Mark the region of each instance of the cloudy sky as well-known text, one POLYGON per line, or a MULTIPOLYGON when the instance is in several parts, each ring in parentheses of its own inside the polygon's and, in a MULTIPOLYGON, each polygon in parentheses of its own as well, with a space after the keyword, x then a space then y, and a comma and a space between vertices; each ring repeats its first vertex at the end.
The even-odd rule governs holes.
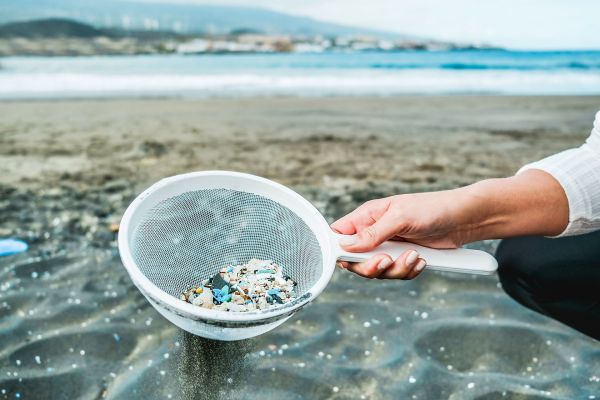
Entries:
POLYGON ((197 0, 150 0, 164 2, 171 1, 193 3, 231 4, 262 7, 293 14, 309 16, 317 19, 353 25, 455 41, 482 42, 515 48, 600 48, 600 0, 329 0, 215 0, 211 1, 197 0))

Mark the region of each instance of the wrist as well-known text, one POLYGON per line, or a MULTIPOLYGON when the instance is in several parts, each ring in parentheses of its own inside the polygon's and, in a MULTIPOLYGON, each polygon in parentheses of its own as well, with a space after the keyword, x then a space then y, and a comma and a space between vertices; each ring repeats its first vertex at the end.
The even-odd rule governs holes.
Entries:
POLYGON ((454 200, 458 206, 455 215, 456 220, 455 223, 457 233, 463 243, 467 243, 491 238, 494 232, 501 225, 506 223, 506 216, 494 205, 493 198, 491 194, 493 187, 502 186, 504 180, 510 178, 500 178, 480 181, 470 185, 453 190, 456 196, 454 200))
POLYGON ((467 224, 470 228, 472 240, 494 239, 515 236, 533 235, 554 236, 562 233, 568 224, 569 216, 568 200, 561 185, 552 175, 540 170, 529 170, 515 176, 481 181, 461 189, 464 193, 466 207, 470 210, 467 214, 467 224))
POLYGON ((483 180, 459 189, 464 191, 465 204, 468 209, 467 218, 471 233, 471 241, 475 241, 496 238, 500 237, 498 233, 511 224, 511 218, 513 217, 501 199, 498 192, 510 186, 512 177, 507 178, 498 178, 483 180))

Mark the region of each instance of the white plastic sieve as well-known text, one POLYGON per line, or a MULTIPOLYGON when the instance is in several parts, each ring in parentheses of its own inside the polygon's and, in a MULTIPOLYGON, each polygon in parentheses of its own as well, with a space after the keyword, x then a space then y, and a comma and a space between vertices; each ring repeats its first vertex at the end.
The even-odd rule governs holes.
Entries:
POLYGON ((118 242, 121 259, 133 282, 158 312, 182 329, 203 337, 220 340, 238 340, 256 336, 275 328, 322 292, 333 274, 336 260, 355 261, 364 260, 377 253, 386 253, 395 258, 408 249, 416 249, 427 262, 429 269, 467 273, 492 274, 497 268, 496 259, 482 251, 462 249, 450 250, 436 250, 408 243, 394 241, 386 242, 372 253, 347 253, 338 245, 339 235, 332 231, 324 218, 314 206, 297 193, 282 185, 260 177, 243 173, 223 171, 205 171, 179 175, 161 180, 139 195, 126 210, 120 225, 118 242), (180 292, 214 274, 223 266, 244 263, 253 258, 271 259, 283 267, 285 272, 297 282, 297 298, 288 303, 264 310, 248 312, 232 312, 201 308, 179 299, 180 292))

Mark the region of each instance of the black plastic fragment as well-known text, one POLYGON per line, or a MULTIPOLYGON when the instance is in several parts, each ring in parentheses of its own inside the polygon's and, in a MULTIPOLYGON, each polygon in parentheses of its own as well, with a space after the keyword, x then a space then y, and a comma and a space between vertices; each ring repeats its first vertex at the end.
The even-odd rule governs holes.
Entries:
POLYGON ((271 294, 270 297, 272 297, 274 301, 280 304, 283 304, 284 302, 278 294, 271 294))
POLYGON ((229 293, 231 293, 231 287, 229 283, 223 279, 223 277, 219 274, 221 273, 217 273, 213 276, 212 280, 212 284, 213 288, 221 290, 224 286, 226 286, 228 290, 229 293))

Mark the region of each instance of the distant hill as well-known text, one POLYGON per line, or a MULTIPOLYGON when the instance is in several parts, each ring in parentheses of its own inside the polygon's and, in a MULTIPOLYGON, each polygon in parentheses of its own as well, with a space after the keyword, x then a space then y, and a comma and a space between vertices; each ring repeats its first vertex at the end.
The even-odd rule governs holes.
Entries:
POLYGON ((77 20, 100 28, 115 28, 124 30, 171 31, 187 34, 193 33, 226 34, 235 31, 261 32, 268 34, 343 36, 366 35, 398 39, 413 39, 415 38, 387 32, 340 25, 258 8, 232 6, 185 4, 150 3, 120 0, 6 0, 0 2, 0 24, 27 20, 55 18, 77 20))
POLYGON ((88 38, 106 35, 104 31, 93 27, 89 25, 70 20, 55 18, 53 19, 48 19, 32 21, 10 23, 0 26, 0 38, 18 37, 33 38, 45 38, 68 37, 88 38))
POLYGON ((151 40, 154 39, 162 40, 171 38, 176 39, 184 39, 185 36, 171 31, 155 30, 150 31, 146 30, 126 30, 119 28, 97 28, 87 24, 72 20, 63 18, 49 18, 28 21, 7 23, 3 25, 0 22, 0 38, 28 38, 32 39, 47 38, 77 38, 84 39, 97 37, 101 36, 115 38, 131 37, 144 40, 145 39, 151 40))

